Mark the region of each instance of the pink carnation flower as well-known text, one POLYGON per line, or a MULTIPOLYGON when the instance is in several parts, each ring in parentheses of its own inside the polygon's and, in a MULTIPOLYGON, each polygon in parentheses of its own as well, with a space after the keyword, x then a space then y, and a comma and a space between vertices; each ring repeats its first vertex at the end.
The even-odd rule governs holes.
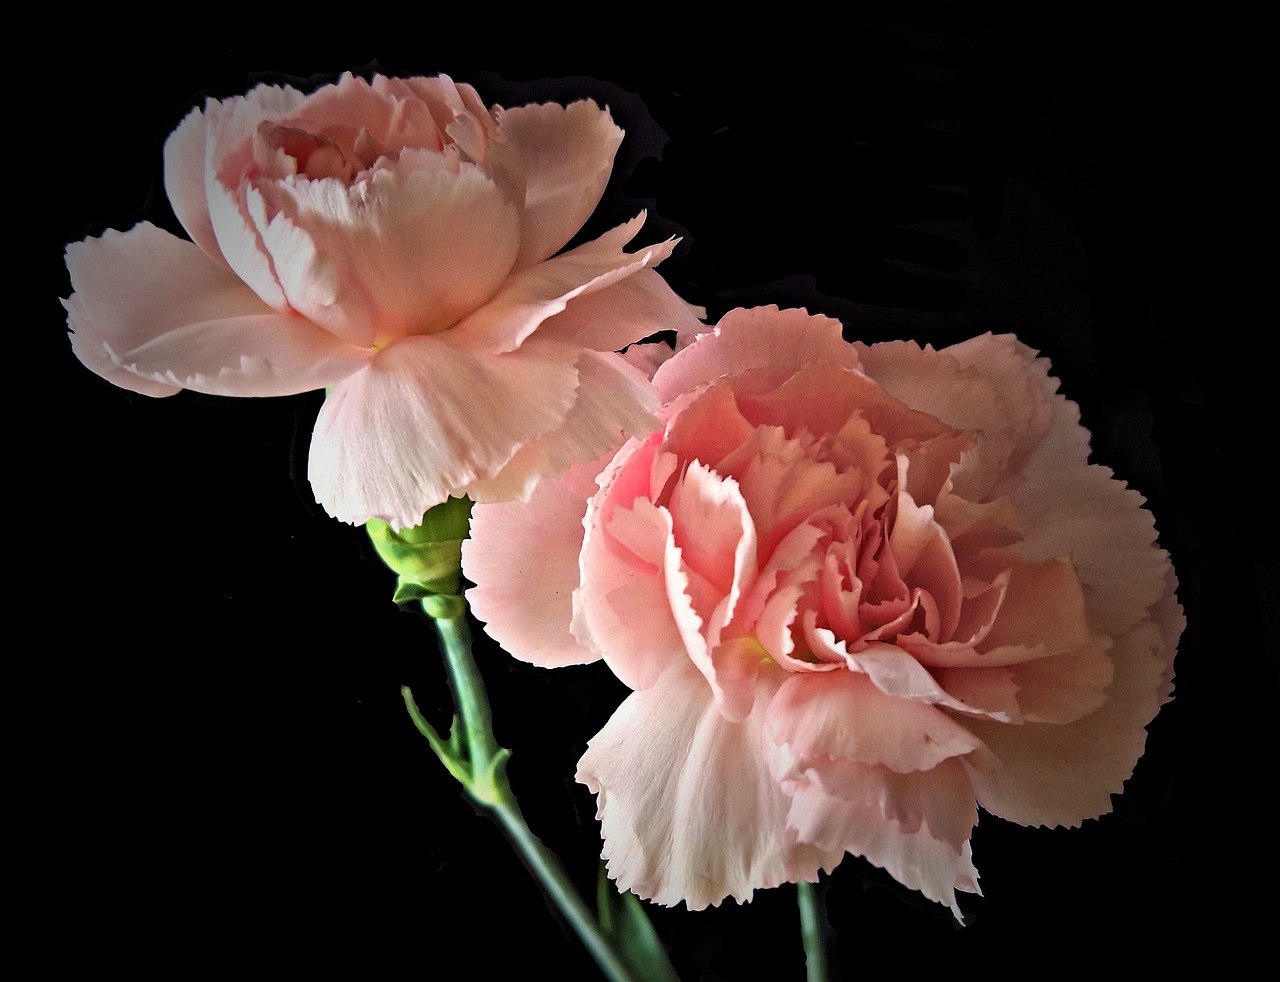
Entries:
POLYGON ((522 496, 542 476, 560 473, 570 462, 597 455, 624 433, 647 432, 656 403, 646 379, 611 352, 659 329, 696 330, 696 316, 651 268, 672 252, 673 241, 628 254, 622 247, 639 231, 643 216, 552 259, 590 216, 605 187, 623 133, 594 102, 488 110, 473 89, 444 77, 364 80, 349 75, 307 96, 289 87, 258 86, 245 97, 210 102, 188 115, 165 145, 165 188, 192 243, 147 224, 70 245, 66 256, 75 294, 66 301, 74 351, 85 365, 119 386, 157 397, 188 389, 220 395, 275 396, 332 386, 313 435, 308 471, 317 499, 336 517, 356 524, 375 516, 397 527, 416 525, 425 510, 454 494, 485 500, 522 496))
POLYGON ((986 335, 940 351, 904 342, 866 346, 843 341, 839 322, 795 310, 737 310, 655 371, 664 428, 538 487, 528 502, 477 506, 463 557, 474 611, 509 652, 541 666, 604 661, 633 691, 589 746, 576 776, 597 793, 606 860, 618 886, 663 904, 697 908, 831 870, 846 852, 860 855, 959 915, 956 891, 979 891, 969 843, 979 807, 1022 825, 1073 825, 1106 812, 1143 751, 1146 725, 1170 696, 1172 659, 1182 625, 1172 569, 1140 496, 1088 461, 1089 436, 1034 352, 1010 337, 986 335))

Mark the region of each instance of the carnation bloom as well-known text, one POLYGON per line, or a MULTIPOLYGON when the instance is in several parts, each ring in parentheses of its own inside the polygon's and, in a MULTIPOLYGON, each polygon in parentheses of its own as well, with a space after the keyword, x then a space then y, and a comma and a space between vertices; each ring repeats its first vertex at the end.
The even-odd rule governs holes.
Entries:
POLYGON ((701 907, 832 869, 845 853, 859 854, 960 916, 955 891, 979 891, 969 843, 978 807, 1023 825, 1072 825, 1107 812, 1144 748, 1145 726, 1171 694, 1171 662, 1182 624, 1171 567, 1140 496, 1088 461, 1088 434, 1034 352, 1010 337, 986 335, 940 351, 903 342, 866 346, 843 341, 839 322, 800 311, 737 310, 656 370, 664 428, 538 487, 528 502, 477 506, 463 560, 475 613, 510 652, 537 665, 556 666, 602 659, 634 691, 590 743, 576 776, 597 793, 606 860, 618 886, 660 903, 701 907))
POLYGON ((586 221, 603 193, 622 134, 605 110, 588 101, 488 110, 471 87, 440 78, 346 77, 307 96, 290 87, 259 86, 244 97, 210 102, 188 115, 165 144, 165 187, 175 212, 193 241, 181 240, 147 223, 74 244, 66 252, 74 293, 65 303, 74 351, 85 365, 119 386, 157 397, 188 389, 220 395, 275 396, 332 386, 315 428, 308 471, 317 499, 336 517, 356 524, 374 516, 399 527, 416 525, 425 510, 452 495, 502 499, 524 495, 536 480, 651 426, 656 402, 646 379, 612 352, 660 328, 697 329, 696 313, 675 296, 651 268, 672 252, 672 240, 631 254, 622 250, 643 223, 643 216, 553 258, 586 221))

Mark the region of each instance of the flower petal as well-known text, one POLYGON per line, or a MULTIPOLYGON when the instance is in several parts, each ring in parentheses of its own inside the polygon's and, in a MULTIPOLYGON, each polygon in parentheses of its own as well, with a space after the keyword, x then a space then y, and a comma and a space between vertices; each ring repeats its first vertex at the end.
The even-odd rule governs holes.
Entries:
POLYGON ((815 774, 795 786, 787 822, 802 842, 812 843, 820 849, 839 849, 859 855, 890 873, 897 881, 950 908, 959 921, 964 922, 954 891, 980 893, 968 836, 977 819, 972 789, 959 762, 950 759, 932 770, 898 774, 882 768, 847 763, 821 778, 815 774))
POLYGON ((965 754, 979 746, 979 741, 949 715, 926 703, 895 698, 880 691, 866 676, 846 670, 819 674, 796 674, 787 679, 769 705, 766 719, 768 736, 776 744, 786 747, 797 771, 822 766, 822 760, 841 759, 863 764, 880 765, 899 773, 928 770, 949 758, 965 754))
POLYGON ((703 677, 688 663, 674 666, 650 689, 632 694, 593 739, 578 766, 577 779, 598 794, 598 812, 604 839, 603 857, 619 888, 670 907, 684 900, 691 911, 718 904, 728 896, 745 903, 755 891, 794 881, 816 881, 819 870, 832 870, 841 857, 841 851, 797 844, 784 826, 790 803, 769 771, 762 732, 764 709, 777 684, 776 674, 761 673, 753 713, 737 724, 724 720, 703 677))
POLYGON ((561 426, 521 448, 495 477, 471 482, 466 493, 476 502, 526 499, 537 482, 545 478, 558 476, 575 463, 596 458, 607 450, 616 449, 628 435, 642 436, 658 428, 656 394, 644 375, 615 353, 585 350, 579 353, 576 363, 578 382, 573 405, 561 426))
POLYGON ((433 336, 414 336, 384 349, 363 369, 334 386, 317 419, 309 461, 309 476, 318 500, 339 520, 360 524, 375 516, 398 528, 415 526, 427 509, 453 495, 462 495, 471 482, 494 475, 524 444, 563 424, 574 399, 577 377, 572 355, 559 345, 530 342, 517 351, 498 356, 460 350, 433 336))
POLYGON ((1174 647, 1183 625, 1182 613, 1172 598, 1171 588, 1157 609, 1155 620, 1144 622, 1116 641, 1109 654, 1115 671, 1106 702, 1095 711, 1068 724, 1030 723, 1014 727, 971 718, 962 721, 986 746, 965 760, 980 804, 995 815, 1026 825, 1073 826, 1111 810, 1110 795, 1119 793, 1145 747, 1145 724, 1170 697, 1174 647))
POLYGON ((127 233, 109 231, 101 238, 75 243, 67 249, 67 262, 75 292, 67 302, 73 347, 85 364, 117 384, 149 395, 166 395, 182 387, 219 395, 268 396, 292 394, 334 384, 361 367, 372 353, 346 344, 302 318, 274 312, 232 274, 194 246, 144 222, 127 233))
POLYGON ((566 107, 554 103, 529 105, 502 111, 498 130, 489 147, 489 165, 494 168, 504 168, 523 177, 526 190, 523 213, 520 250, 515 265, 520 270, 548 258, 566 244, 592 214, 608 181, 616 153, 624 134, 605 109, 583 99, 566 107))
MULTIPOLYGON (((549 319, 594 293, 606 291, 666 257, 673 245, 669 242, 653 246, 638 253, 626 253, 622 248, 639 230, 644 220, 642 215, 577 248, 511 276, 489 302, 455 326, 449 333, 450 343, 497 352, 514 349, 549 319)), ((620 316, 621 331, 611 331, 608 337, 626 337, 617 348, 662 329, 661 325, 636 320, 643 310, 630 314, 620 308, 635 292, 625 292, 589 304, 583 316, 620 316)), ((567 329, 550 332, 547 338, 591 347, 567 329)), ((568 326, 581 325, 581 320, 573 320, 568 326)))
POLYGON ((519 215, 516 207, 478 166, 464 164, 456 173, 446 168, 412 168, 402 156, 399 169, 376 171, 371 178, 348 186, 338 179, 287 179, 261 188, 270 208, 254 218, 290 305, 316 322, 357 343, 386 343, 410 334, 427 334, 448 329, 491 299, 509 273, 518 247, 519 215))
MULTIPOLYGON (((632 345, 631 351, 638 347, 634 342, 661 331, 673 331, 692 338, 693 334, 704 329, 705 310, 690 305, 678 297, 662 276, 653 269, 661 253, 656 253, 645 268, 637 269, 623 279, 612 282, 600 289, 576 295, 563 311, 547 319, 538 329, 538 336, 550 339, 566 339, 593 349, 612 351, 632 345)), ((672 353, 670 347, 664 345, 650 354, 664 360, 672 353)))
POLYGON ((654 381, 664 402, 669 402, 681 393, 690 392, 702 383, 757 368, 798 369, 814 362, 825 362, 855 370, 860 364, 852 346, 843 342, 841 322, 821 315, 810 315, 802 309, 781 310, 771 306, 729 311, 713 330, 663 364, 655 374, 654 381))
POLYGON ((931 414, 952 427, 980 433, 979 447, 965 457, 953 478, 958 493, 974 502, 986 501, 1002 492, 1005 482, 1018 479, 1031 452, 1048 431, 1055 416, 1050 397, 1056 386, 1047 382, 1047 362, 1036 359, 1034 351, 1007 335, 986 334, 941 351, 907 342, 892 342, 867 346, 855 344, 867 371, 884 389, 913 408, 931 414))
POLYGON ((578 559, 583 537, 582 519, 589 500, 596 490, 594 479, 601 462, 593 461, 572 466, 559 480, 541 481, 526 502, 475 505, 471 514, 471 535, 462 545, 462 572, 476 584, 466 594, 475 617, 486 623, 485 631, 515 658, 544 667, 589 663, 600 655, 580 645, 570 632, 573 592, 579 585, 578 559))
POLYGON ((206 184, 207 152, 207 119, 198 107, 187 115, 164 144, 164 178, 165 190, 175 214, 193 240, 209 257, 225 264, 210 218, 206 184))
POLYGON ((1108 469, 1095 465, 1063 469, 1029 480, 1009 495, 1023 517, 1026 529, 1022 540, 1006 548, 1014 555, 1031 563, 1069 554, 1083 588, 1091 626, 1108 635, 1123 634, 1146 616, 1147 608, 1161 598, 1170 564, 1168 554, 1155 546, 1156 536, 1152 514, 1141 507, 1145 499, 1116 479, 1108 469))
MULTIPOLYGON (((251 215, 262 207, 260 194, 245 181, 255 166, 253 155, 253 137, 260 122, 281 118, 300 104, 302 97, 297 91, 286 87, 258 86, 244 97, 218 102, 210 99, 205 108, 206 132, 205 196, 210 223, 221 254, 227 264, 264 302, 277 311, 285 312, 289 306, 251 215)), ((189 199, 194 201, 194 192, 188 192, 189 199)))

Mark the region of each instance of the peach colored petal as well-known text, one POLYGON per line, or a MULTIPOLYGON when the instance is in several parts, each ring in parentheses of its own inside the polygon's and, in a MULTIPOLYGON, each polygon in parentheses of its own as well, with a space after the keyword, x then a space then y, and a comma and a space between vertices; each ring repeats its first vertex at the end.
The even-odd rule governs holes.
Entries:
POLYGON ((800 776, 810 767, 821 769, 824 759, 838 759, 883 766, 898 773, 929 770, 948 758, 966 754, 980 745, 977 739, 945 713, 926 703, 896 698, 879 690, 867 676, 854 672, 840 671, 820 674, 796 674, 788 677, 770 703, 766 715, 767 732, 772 742, 787 748, 794 772, 778 778, 800 776))
POLYGON ((964 719, 964 723, 986 746, 965 760, 980 804, 993 814, 1026 825, 1073 826, 1111 810, 1111 795, 1120 793, 1145 745, 1145 726, 1171 694, 1173 648, 1184 622, 1170 592, 1157 611, 1156 620, 1145 621, 1117 640, 1109 653, 1116 672, 1102 707, 1068 724, 1029 723, 1013 728, 978 719, 964 719))
POLYGON ((948 907, 960 922, 964 922, 954 891, 979 893, 977 869, 973 866, 968 834, 977 821, 973 792, 959 763, 950 759, 930 771, 896 774, 881 768, 847 764, 837 769, 839 793, 833 793, 817 775, 794 788, 788 822, 801 842, 812 843, 820 849, 842 850, 861 856, 890 873, 899 882, 948 907))
POLYGON ((619 888, 670 907, 684 901, 691 911, 717 904, 730 896, 743 903, 756 891, 795 881, 816 881, 819 870, 833 869, 841 851, 797 844, 785 826, 789 802, 770 773, 762 734, 764 709, 777 681, 761 674, 753 713, 741 722, 727 722, 719 712, 703 677, 688 664, 674 666, 652 688, 629 696, 602 731, 593 738, 578 766, 577 779, 598 795, 598 812, 604 839, 603 857, 619 888))
POLYGON ((253 396, 287 395, 335 384, 361 367, 372 353, 345 344, 301 317, 276 314, 231 273, 195 247, 145 222, 126 233, 112 232, 67 247, 67 263, 75 293, 66 303, 74 351, 87 366, 120 385, 150 395, 166 395, 183 387, 214 394, 253 396))
POLYGON ((1123 634, 1145 617, 1147 608, 1161 598, 1169 565, 1168 555, 1154 546, 1156 537, 1152 515, 1141 507, 1145 499, 1115 479, 1110 470, 1097 466, 1067 468, 1027 482, 1009 495, 1020 512, 1027 528, 1022 540, 1008 547, 1010 553, 1028 562, 1069 554, 1084 590, 1091 625, 1104 634, 1123 634))
POLYGON ((540 482, 527 501, 477 506, 472 511, 471 534, 462 547, 463 574, 477 585, 466 592, 473 614, 486 625, 485 631, 515 657, 546 668, 597 661, 599 654, 580 645, 570 632, 573 592, 579 586, 578 559, 583 537, 582 520, 588 501, 596 490, 594 479, 601 464, 596 460, 571 466, 560 479, 540 482))
POLYGON ((493 475, 512 458, 518 447, 561 425, 573 403, 578 374, 558 344, 529 343, 516 352, 496 356, 459 350, 430 335, 405 339, 383 351, 363 369, 334 386, 319 415, 313 435, 308 474, 318 500, 338 519, 359 525, 374 516, 400 528, 416 525, 427 508, 463 491, 471 482, 493 475))
POLYGON ((843 341, 841 324, 836 320, 818 315, 812 316, 803 310, 780 310, 776 307, 731 310, 709 333, 665 363, 653 377, 661 397, 665 402, 704 383, 757 368, 780 369, 798 369, 814 362, 827 362, 848 369, 857 369, 860 363, 852 348, 843 341))
MULTIPOLYGON (((966 667, 962 668, 932 668, 931 673, 938 685, 953 699, 965 707, 967 712, 1015 724, 1023 722, 1020 688, 1016 680, 1015 669, 1008 667, 966 667)), ((1035 661, 1023 664, 1035 665, 1035 661)))
MULTIPOLYGON (((896 503, 896 518, 888 541, 900 573, 907 585, 925 590, 937 606, 939 623, 925 627, 927 635, 939 641, 951 640, 960 619, 962 596, 961 576, 945 530, 935 521, 932 506, 918 506, 908 493, 903 492, 898 495, 896 503)), ((900 471, 905 477, 905 460, 900 459, 900 471)))
MULTIPOLYGON (((790 437, 802 428, 813 434, 835 434, 855 415, 864 418, 872 430, 891 448, 909 441, 912 446, 936 437, 953 435, 951 430, 932 416, 918 412, 884 392, 875 382, 848 367, 822 362, 800 368, 780 383, 766 387, 734 382, 744 415, 755 424, 782 426, 790 437)), ((743 371, 738 379, 753 380, 751 374, 743 371)))
POLYGON ((1018 478, 1031 450, 1050 428, 1054 413, 1045 386, 1045 364, 1036 361, 1033 351, 1010 337, 986 334, 940 352, 905 341, 857 347, 869 375, 894 396, 956 428, 980 434, 977 449, 966 457, 954 478, 956 489, 965 497, 980 503, 1004 492, 1004 483, 1018 478))
POLYGON ((1107 690, 1114 678, 1114 668, 1109 652, 1112 646, 1111 638, 1096 637, 1077 650, 1013 665, 1009 670, 1017 691, 1017 699, 1022 719, 1028 722, 1069 723, 1100 708, 1107 700, 1107 690))
POLYGON ((725 460, 753 438, 754 429, 738 411, 736 399, 729 386, 721 386, 699 391, 679 399, 667 407, 664 415, 668 417, 664 444, 685 461, 697 460, 718 471, 727 470, 724 466, 725 460))
POLYGON ((760 553, 766 560, 797 527, 834 505, 847 513, 846 502, 856 501, 868 482, 860 472, 839 473, 832 463, 818 459, 806 442, 788 438, 778 427, 763 426, 755 429, 747 440, 719 463, 719 469, 738 478, 760 538, 760 553))
POLYGON ((447 329, 490 300, 508 275, 519 244, 519 210, 480 169, 466 165, 457 173, 432 169, 384 170, 350 186, 336 179, 286 180, 271 185, 271 217, 257 227, 290 305, 318 323, 358 343, 385 344, 410 334, 428 334, 447 329))
POLYGON ((992 667, 1010 665, 1078 649, 1090 640, 1085 598, 1073 565, 1064 558, 1041 563, 1026 563, 997 554, 996 565, 1007 566, 985 587, 975 580, 964 603, 962 619, 955 642, 937 643, 919 634, 901 635, 897 642, 929 667, 992 667))
POLYGON ((1041 399, 1022 431, 1020 442, 1011 460, 1010 474, 1020 471, 1030 477, 1042 472, 1077 466, 1086 462, 1089 452, 1089 433, 1079 425, 1079 411, 1075 405, 1058 394, 1059 382, 1049 375, 1050 364, 1046 359, 1036 357, 1035 351, 1008 335, 991 337, 987 335, 949 347, 945 352, 962 365, 977 367, 1005 393, 1026 386, 1039 388, 1041 399))
POLYGON ((628 435, 644 435, 659 426, 656 414, 656 394, 644 375, 614 353, 589 351, 579 352, 576 364, 578 382, 573 405, 560 427, 521 447, 495 477, 475 481, 467 486, 467 493, 475 502, 504 501, 527 498, 538 481, 559 475, 575 463, 596 458, 609 449, 616 449, 628 435))
POLYGON ((999 610, 990 629, 980 646, 985 655, 991 655, 986 664, 1000 664, 1023 659, 1014 654, 1011 658, 1005 650, 1016 647, 1040 650, 1049 655, 1077 649, 1090 639, 1085 614, 1085 601, 1076 569, 1068 559, 1053 559, 1041 564, 1017 563, 1011 568, 1008 584, 999 610))
POLYGON ((520 172, 525 188, 520 251, 514 266, 520 270, 552 255, 569 241, 595 209, 605 188, 623 133, 607 111, 585 99, 563 107, 557 104, 530 105, 507 110, 501 114, 498 130, 489 148, 490 165, 520 172))

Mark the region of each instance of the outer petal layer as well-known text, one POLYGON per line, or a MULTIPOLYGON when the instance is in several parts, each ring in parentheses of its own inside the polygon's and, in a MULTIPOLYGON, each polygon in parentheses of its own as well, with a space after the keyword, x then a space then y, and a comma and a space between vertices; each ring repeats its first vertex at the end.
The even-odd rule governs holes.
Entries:
POLYGON ((520 251, 515 264, 520 269, 549 257, 569 241, 595 209, 606 186, 623 133, 608 114, 589 101, 578 101, 566 107, 550 104, 526 106, 504 111, 500 117, 500 128, 489 150, 491 165, 517 171, 524 180, 525 190, 520 251))
POLYGON ((74 350, 87 366, 117 384, 148 395, 168 395, 183 387, 220 395, 257 396, 287 395, 337 383, 367 362, 373 352, 343 342, 297 315, 276 314, 237 278, 193 246, 145 222, 126 233, 113 232, 68 247, 67 261, 76 293, 66 302, 74 350))
POLYGON ((579 764, 577 778, 597 793, 604 840, 603 857, 619 887, 670 907, 683 901, 694 910, 718 904, 728 896, 746 902, 755 890, 801 880, 815 882, 819 871, 833 869, 841 849, 823 849, 798 843, 785 826, 789 801, 769 772, 763 733, 763 707, 778 681, 762 673, 754 712, 740 723, 727 722, 718 711, 705 680, 691 665, 681 664, 664 674, 654 687, 631 695, 592 742, 579 764))
POLYGON ((578 373, 560 345, 531 343, 514 352, 497 356, 460 350, 432 336, 411 337, 381 352, 371 363, 333 388, 317 419, 309 460, 309 477, 318 499, 337 519, 358 524, 376 516, 398 529, 417 525, 426 509, 452 495, 462 495, 473 481, 495 475, 521 446, 562 425, 574 399, 578 373))
POLYGON ((577 558, 583 538, 582 519, 595 486, 594 478, 599 466, 595 461, 573 466, 559 479, 540 482, 527 501, 505 503, 474 509, 470 537, 462 545, 463 573, 477 585, 466 593, 473 612, 486 626, 486 632, 515 657, 548 668, 597 660, 600 655, 580 645, 570 631, 573 592, 579 585, 577 558))

